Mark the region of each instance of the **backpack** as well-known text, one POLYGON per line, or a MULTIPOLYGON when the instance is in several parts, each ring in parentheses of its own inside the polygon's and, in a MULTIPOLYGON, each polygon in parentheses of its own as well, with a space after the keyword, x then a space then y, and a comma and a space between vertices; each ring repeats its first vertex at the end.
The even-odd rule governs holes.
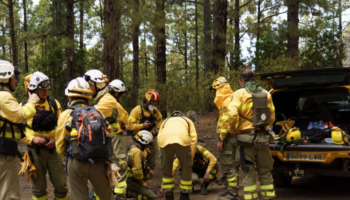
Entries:
MULTIPOLYGON (((58 110, 57 104, 55 99, 51 97, 48 97, 47 100, 49 104, 50 108, 50 110, 37 110, 36 108, 36 113, 33 118, 32 126, 31 127, 27 125, 27 127, 35 131, 50 131, 54 130, 57 125, 57 120, 56 114, 58 110)), ((22 105, 25 105, 27 102, 27 100, 23 100, 25 101, 22 101, 22 105)))
POLYGON ((91 164, 108 161, 112 153, 112 148, 111 141, 113 137, 112 135, 108 134, 107 129, 108 123, 101 113, 92 106, 82 107, 73 106, 69 108, 75 110, 70 113, 73 118, 72 123, 72 130, 69 134, 66 139, 70 142, 67 151, 67 157, 76 159, 80 161, 90 162, 91 164))
POLYGON ((304 136, 308 137, 309 140, 313 143, 320 143, 326 138, 331 138, 331 129, 310 129, 308 130, 302 130, 301 133, 302 138, 304 136))

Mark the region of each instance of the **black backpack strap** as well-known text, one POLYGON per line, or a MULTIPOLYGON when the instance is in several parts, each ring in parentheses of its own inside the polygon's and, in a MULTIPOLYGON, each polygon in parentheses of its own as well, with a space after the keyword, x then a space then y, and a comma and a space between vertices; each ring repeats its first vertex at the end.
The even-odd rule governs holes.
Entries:
POLYGON ((22 106, 26 104, 28 101, 29 100, 23 100, 22 102, 22 106))
POLYGON ((58 107, 56 101, 53 97, 49 97, 49 95, 47 99, 49 104, 53 107, 55 113, 56 111, 57 113, 58 107))

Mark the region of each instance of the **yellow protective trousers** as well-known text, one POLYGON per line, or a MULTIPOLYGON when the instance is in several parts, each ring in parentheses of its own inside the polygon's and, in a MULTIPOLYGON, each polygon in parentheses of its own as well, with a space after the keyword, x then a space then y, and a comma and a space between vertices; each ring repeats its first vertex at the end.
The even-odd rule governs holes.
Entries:
MULTIPOLYGON (((238 179, 239 181, 238 174, 238 167, 236 159, 236 150, 237 148, 236 143, 236 139, 230 134, 229 133, 224 141, 223 147, 224 151, 219 154, 221 167, 223 173, 226 177, 228 184, 227 191, 234 195, 238 194, 238 188, 239 190, 238 183, 238 179)), ((239 155, 238 153, 238 157, 239 159, 239 155)))
POLYGON ((178 144, 169 144, 160 149, 161 156, 162 178, 162 187, 166 195, 172 195, 175 187, 174 178, 172 174, 172 169, 173 165, 174 155, 179 159, 182 170, 181 173, 180 189, 182 193, 192 193, 192 162, 191 157, 192 159, 191 146, 182 146, 178 144))
POLYGON ((17 166, 18 160, 18 158, 11 155, 8 155, 0 154, 0 199, 3 200, 20 200, 20 190, 18 172, 17 166))
MULTIPOLYGON (((257 187, 256 183, 255 170, 255 165, 256 165, 260 183, 260 192, 264 200, 268 200, 272 199, 276 197, 273 183, 273 179, 271 173, 273 166, 273 162, 270 153, 269 145, 263 148, 257 149, 253 147, 249 148, 244 148, 244 155, 246 160, 255 164, 247 164, 249 167, 249 171, 245 172, 243 170, 244 199, 247 200, 252 200, 250 199, 257 200, 258 198, 257 187)), ((236 161, 239 162, 239 156, 236 156, 236 161)), ((239 155, 239 150, 237 150, 236 155, 239 155)))

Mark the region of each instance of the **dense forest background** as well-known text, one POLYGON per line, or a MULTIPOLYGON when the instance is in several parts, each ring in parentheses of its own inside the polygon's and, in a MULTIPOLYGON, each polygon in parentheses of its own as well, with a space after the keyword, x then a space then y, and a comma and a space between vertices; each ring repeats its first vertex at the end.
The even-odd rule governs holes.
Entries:
MULTIPOLYGON (((56 98, 65 106, 66 102, 63 92, 64 84, 75 77, 83 75, 86 70, 96 68, 106 73, 110 80, 117 78, 125 81, 130 93, 121 101, 125 108, 129 111, 143 100, 145 92, 150 88, 158 90, 161 96, 160 110, 165 113, 174 110, 210 111, 214 109, 212 102, 214 94, 209 93, 208 87, 217 76, 223 75, 229 80, 233 89, 238 89, 237 75, 243 68, 250 67, 258 74, 268 72, 312 68, 339 67, 350 67, 350 27, 349 23, 350 13, 350 0, 179 0, 41 0, 34 3, 33 0, 0 0, 0 59, 8 60, 28 74, 38 70, 43 72, 53 79, 56 86, 49 94, 56 98), (247 49, 243 44, 248 38, 251 48, 247 49), (244 57, 241 53, 248 50, 244 57)), ((23 84, 24 74, 15 95, 20 101, 26 97, 23 84)))

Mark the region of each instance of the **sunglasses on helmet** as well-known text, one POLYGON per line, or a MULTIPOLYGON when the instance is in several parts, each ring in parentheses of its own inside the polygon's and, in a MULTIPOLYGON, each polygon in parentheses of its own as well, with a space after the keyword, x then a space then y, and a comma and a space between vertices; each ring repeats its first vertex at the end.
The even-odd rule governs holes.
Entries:
POLYGON ((155 100, 151 100, 150 103, 156 107, 158 107, 160 102, 155 100))
POLYGON ((54 87, 53 81, 51 80, 44 80, 46 81, 42 81, 42 82, 38 84, 39 87, 44 89, 54 87))

